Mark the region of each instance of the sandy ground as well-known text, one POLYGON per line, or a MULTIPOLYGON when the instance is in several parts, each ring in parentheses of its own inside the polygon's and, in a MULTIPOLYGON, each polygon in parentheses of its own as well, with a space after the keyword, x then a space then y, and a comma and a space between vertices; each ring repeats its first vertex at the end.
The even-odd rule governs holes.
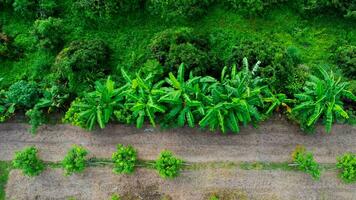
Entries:
POLYGON ((351 185, 347 185, 340 183, 333 172, 329 172, 323 175, 319 182, 312 181, 308 175, 299 172, 273 171, 262 171, 231 169, 209 169, 194 171, 183 172, 181 176, 173 180, 161 180, 154 171, 143 169, 139 169, 132 175, 114 175, 109 168, 89 168, 82 174, 64 178, 62 170, 48 170, 39 176, 34 178, 29 178, 22 176, 20 171, 12 171, 8 185, 7 194, 8 200, 66 200, 70 197, 74 197, 78 200, 109 200, 112 194, 121 194, 124 200, 130 199, 161 200, 164 196, 168 199, 179 200, 209 200, 208 194, 213 192, 218 194, 224 191, 236 195, 230 199, 240 200, 254 199, 265 200, 356 200, 356 184, 351 185))
POLYGON ((301 132, 298 127, 289 123, 283 119, 276 118, 260 125, 259 129, 255 129, 250 127, 243 128, 240 134, 236 135, 222 135, 218 133, 204 132, 197 129, 175 129, 163 131, 158 129, 137 129, 133 127, 118 125, 112 125, 103 130, 92 132, 87 132, 79 128, 67 125, 43 126, 35 136, 28 133, 28 126, 24 124, 12 123, 0 124, 0 160, 12 160, 15 151, 19 150, 26 146, 35 145, 40 149, 40 155, 44 160, 53 161, 58 161, 62 159, 68 149, 74 144, 79 144, 90 150, 92 156, 109 158, 116 149, 116 144, 130 144, 137 148, 139 153, 139 157, 143 159, 155 159, 161 150, 169 149, 186 160, 193 162, 224 161, 258 161, 281 162, 287 161, 290 157, 290 154, 298 144, 306 146, 308 150, 313 151, 317 160, 326 163, 334 163, 337 156, 347 152, 356 152, 356 126, 340 125, 335 125, 331 134, 326 134, 320 127, 315 135, 306 135, 301 132))
MULTIPOLYGON (((73 126, 65 125, 43 126, 35 136, 28 133, 28 125, 16 123, 8 123, 0 124, 0 160, 11 160, 15 151, 19 150, 26 146, 34 145, 39 148, 41 158, 48 161, 58 161, 62 159, 68 149, 74 144, 79 144, 90 150, 92 156, 110 158, 118 143, 130 144, 137 148, 141 159, 155 159, 161 150, 168 149, 187 161, 196 162, 223 161, 257 161, 280 162, 289 161, 291 152, 297 144, 305 145, 309 150, 313 151, 317 160, 324 163, 334 163, 337 156, 347 152, 356 152, 356 126, 334 125, 332 134, 326 134, 320 127, 315 135, 304 135, 297 126, 290 124, 283 119, 275 118, 260 125, 259 129, 248 127, 243 129, 239 135, 222 135, 217 133, 205 132, 198 129, 174 129, 170 130, 148 129, 138 129, 131 127, 119 125, 111 125, 106 129, 90 133, 73 126)), ((17 169, 11 172, 9 181, 6 189, 8 200, 52 200, 61 199, 65 200, 70 197, 75 197, 79 200, 108 200, 111 194, 116 193, 124 195, 124 199, 139 199, 156 200, 163 198, 177 200, 193 200, 208 199, 207 194, 213 192, 224 192, 236 195, 230 199, 313 200, 356 200, 356 184, 349 185, 341 183, 337 177, 336 172, 329 171, 323 175, 320 182, 313 181, 307 174, 275 170, 271 171, 263 171, 232 169, 203 169, 183 172, 182 176, 174 180, 166 181, 158 177, 155 171, 140 169, 132 176, 122 176, 114 175, 109 168, 89 168, 82 174, 69 177, 64 177, 61 170, 48 170, 36 178, 25 178, 17 169)))

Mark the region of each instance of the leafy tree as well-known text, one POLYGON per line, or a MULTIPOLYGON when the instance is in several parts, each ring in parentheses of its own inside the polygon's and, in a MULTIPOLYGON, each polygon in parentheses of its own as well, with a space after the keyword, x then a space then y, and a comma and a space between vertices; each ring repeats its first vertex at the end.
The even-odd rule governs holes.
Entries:
POLYGON ((83 148, 79 146, 73 146, 68 152, 63 161, 62 160, 62 165, 65 171, 66 171, 65 175, 70 175, 74 173, 78 173, 82 172, 85 168, 87 164, 86 163, 86 157, 88 153, 88 151, 83 148))
POLYGON ((154 78, 151 74, 144 78, 142 78, 138 73, 133 80, 122 68, 122 74, 124 79, 126 83, 122 88, 123 91, 122 94, 124 97, 124 103, 125 107, 129 109, 132 113, 133 117, 136 118, 136 124, 137 128, 142 128, 145 118, 148 118, 153 127, 157 126, 156 125, 155 118, 155 113, 159 112, 164 113, 166 109, 158 100, 164 93, 161 87, 164 82, 162 81, 154 84, 152 79, 154 78))
POLYGON ((321 78, 310 74, 309 80, 303 89, 303 93, 297 94, 295 96, 297 99, 297 105, 293 108, 292 112, 301 125, 302 129, 309 131, 314 130, 315 125, 319 119, 323 117, 326 131, 330 133, 332 126, 333 122, 338 118, 349 118, 348 113, 343 109, 343 105, 342 98, 345 97, 355 102, 356 98, 347 88, 350 84, 347 82, 342 82, 340 78, 336 79, 333 73, 327 73, 323 68, 319 67, 319 70, 321 74, 321 78))
POLYGON ((349 183, 354 182, 356 181, 356 155, 351 153, 347 153, 343 155, 339 157, 338 157, 336 166, 340 171, 340 176, 344 181, 349 183))
POLYGON ((37 85, 34 83, 32 83, 21 80, 11 85, 6 93, 7 99, 8 102, 17 106, 15 107, 26 108, 32 108, 37 102, 40 96, 37 85))
POLYGON ((137 152, 132 146, 128 146, 126 147, 120 144, 117 147, 117 152, 113 153, 112 158, 112 159, 114 163, 114 170, 113 168, 114 173, 122 174, 121 173, 129 174, 133 172, 137 161, 137 152))
POLYGON ((83 98, 78 99, 72 103, 71 107, 66 114, 64 121, 69 122, 75 125, 80 125, 80 126, 89 130, 93 130, 96 123, 103 129, 112 117, 114 110, 120 106, 119 102, 122 100, 121 91, 120 89, 115 88, 115 82, 109 77, 106 82, 106 84, 102 84, 98 81, 96 84, 96 91, 85 94, 83 98))
POLYGON ((335 52, 334 59, 335 59, 335 63, 341 68, 346 76, 351 79, 355 79, 356 77, 356 46, 350 45, 344 45, 339 47, 338 47, 335 52))
POLYGON ((55 72, 58 85, 62 85, 68 88, 69 92, 78 94, 82 93, 91 89, 94 82, 100 78, 102 78, 109 73, 111 69, 108 67, 110 58, 110 50, 104 41, 95 39, 93 40, 85 40, 75 41, 71 42, 69 46, 61 51, 57 56, 56 60, 54 64, 53 71, 55 72))
MULTIPOLYGON (((201 127, 209 126, 211 130, 216 130, 218 127, 224 133, 229 130, 235 133, 239 132, 239 123, 241 122, 245 125, 252 122, 258 122, 261 118, 261 116, 257 109, 260 105, 262 107, 263 103, 261 93, 262 87, 258 87, 254 82, 252 75, 248 68, 248 64, 247 59, 244 59, 245 69, 239 72, 237 72, 236 66, 232 66, 231 73, 227 73, 228 68, 226 66, 222 72, 220 81, 212 79, 212 83, 209 84, 205 91, 206 96, 205 101, 206 109, 206 113, 199 123, 201 127)), ((257 63, 254 68, 258 67, 257 63)))
POLYGON ((317 180, 320 178, 321 170, 319 164, 315 161, 312 153, 311 152, 307 152, 305 148, 301 146, 297 146, 295 150, 292 155, 293 161, 297 166, 298 169, 305 172, 309 174, 316 180, 317 180))
POLYGON ((31 0, 14 0, 13 5, 14 11, 25 17, 33 17, 35 16, 43 18, 48 17, 54 14, 58 6, 55 0, 35 0, 37 1, 31 0))
POLYGON ((161 16, 163 19, 167 20, 190 19, 204 15, 207 11, 208 6, 214 1, 211 0, 149 0, 149 9, 151 12, 153 14, 161 16))
POLYGON ((191 76, 189 80, 185 81, 184 78, 184 64, 181 64, 178 70, 177 78, 172 74, 174 73, 169 73, 169 77, 166 80, 170 87, 163 88, 167 92, 159 100, 159 102, 163 102, 168 104, 170 108, 170 112, 165 115, 165 120, 170 122, 174 120, 178 126, 183 127, 187 122, 190 127, 194 127, 197 115, 204 115, 204 108, 203 104, 200 99, 201 97, 201 90, 199 85, 200 77, 195 77, 191 76))
POLYGON ((171 151, 162 151, 159 156, 159 157, 155 162, 155 167, 158 171, 161 177, 166 178, 174 178, 179 175, 179 171, 181 170, 183 162, 182 160, 175 157, 174 156, 171 151))
POLYGON ((24 149, 21 151, 16 152, 14 160, 12 161, 13 167, 17 169, 21 169, 24 174, 28 176, 37 176, 43 171, 45 167, 43 162, 39 159, 37 155, 38 151, 33 145, 32 147, 28 147, 24 149))
POLYGON ((40 46, 51 50, 60 48, 63 43, 64 28, 62 20, 60 19, 49 17, 50 18, 36 20, 34 24, 34 28, 33 33, 36 38, 38 41, 40 46))

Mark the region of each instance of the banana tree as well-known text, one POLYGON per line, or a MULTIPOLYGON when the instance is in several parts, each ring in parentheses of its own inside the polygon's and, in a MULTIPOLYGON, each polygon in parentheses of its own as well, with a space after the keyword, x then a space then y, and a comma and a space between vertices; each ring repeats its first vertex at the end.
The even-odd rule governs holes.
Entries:
POLYGON ((287 113, 291 113, 292 109, 291 110, 290 104, 294 103, 295 102, 293 99, 289 99, 286 94, 281 93, 275 94, 270 91, 271 90, 267 88, 262 91, 263 93, 263 100, 265 107, 265 113, 266 115, 270 115, 275 111, 279 112, 281 107, 284 108, 287 113))
POLYGON ((204 107, 201 101, 200 102, 201 91, 199 83, 201 77, 193 77, 191 73, 189 80, 185 81, 184 78, 184 64, 181 64, 179 68, 177 77, 174 76, 173 73, 169 73, 169 77, 165 79, 167 84, 168 82, 169 87, 162 88, 166 94, 161 97, 158 101, 168 104, 170 111, 165 117, 166 121, 177 121, 177 125, 182 128, 187 122, 190 128, 195 126, 196 117, 199 115, 204 115, 204 107))
POLYGON ((121 106, 124 106, 120 103, 123 99, 121 95, 123 88, 115 88, 115 83, 109 77, 104 85, 100 82, 96 82, 96 90, 85 95, 83 98, 79 99, 72 104, 71 108, 78 112, 76 116, 76 120, 83 124, 84 128, 91 130, 94 128, 96 123, 103 129, 109 121, 112 115, 114 110, 121 106))
POLYGON ((210 82, 204 91, 205 93, 205 105, 207 105, 207 110, 205 115, 199 123, 201 127, 209 126, 211 130, 216 130, 218 127, 224 133, 229 130, 237 134, 240 130, 239 125, 241 123, 245 125, 252 122, 258 122, 261 118, 259 111, 258 113, 257 107, 262 105, 261 90, 264 88, 256 86, 255 81, 252 77, 252 73, 248 70, 248 66, 245 64, 245 69, 237 73, 236 66, 232 66, 231 73, 227 73, 228 68, 226 67, 222 70, 221 81, 215 80, 214 84, 210 82))
POLYGON ((330 132, 332 127, 333 122, 338 118, 342 118, 346 119, 349 118, 348 113, 343 109, 343 105, 342 98, 346 98, 352 101, 356 101, 356 96, 351 93, 347 88, 350 83, 341 81, 341 78, 336 78, 333 73, 334 72, 327 73, 323 68, 319 67, 319 71, 321 75, 320 78, 311 74, 308 81, 306 82, 303 93, 297 94, 295 96, 298 102, 298 104, 292 110, 292 112, 301 125, 302 129, 309 131, 314 130, 315 125, 321 117, 324 121, 326 132, 330 132))
POLYGON ((164 113, 166 109, 158 100, 165 92, 162 89, 162 85, 165 81, 161 81, 155 84, 153 82, 153 77, 150 73, 146 78, 141 78, 139 74, 136 74, 136 76, 133 80, 122 68, 122 75, 126 82, 127 82, 123 88, 124 88, 121 94, 125 97, 124 103, 125 107, 129 108, 132 113, 134 118, 136 118, 136 124, 137 128, 141 128, 146 118, 148 118, 153 127, 157 126, 156 125, 155 118, 156 112, 164 113))

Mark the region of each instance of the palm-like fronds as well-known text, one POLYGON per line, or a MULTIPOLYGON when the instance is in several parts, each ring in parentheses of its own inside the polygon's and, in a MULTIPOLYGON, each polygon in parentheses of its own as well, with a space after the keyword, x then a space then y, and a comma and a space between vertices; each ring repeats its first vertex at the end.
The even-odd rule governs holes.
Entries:
POLYGON ((81 100, 76 103, 72 105, 73 108, 80 111, 77 116, 78 121, 84 122, 85 128, 92 130, 97 122, 100 128, 104 128, 109 121, 111 117, 115 107, 117 107, 122 99, 121 94, 121 89, 115 88, 115 83, 109 77, 104 85, 99 82, 96 82, 96 91, 86 94, 81 100))
POLYGON ((148 118, 153 127, 157 126, 155 120, 155 115, 157 112, 164 113, 166 109, 163 105, 158 102, 159 97, 163 95, 164 91, 161 89, 164 82, 162 81, 154 84, 152 79, 153 77, 152 75, 148 75, 146 78, 142 78, 139 74, 136 74, 136 77, 133 79, 129 76, 127 74, 123 69, 122 74, 126 82, 127 82, 125 86, 123 86, 123 90, 121 94, 124 98, 124 106, 130 109, 133 115, 136 119, 136 126, 140 129, 143 125, 145 118, 148 118))
POLYGON ((212 131, 218 128, 224 133, 229 130, 236 133, 239 132, 239 124, 241 123, 245 125, 252 122, 258 122, 261 118, 260 114, 256 108, 263 105, 261 94, 262 87, 258 87, 255 83, 256 79, 252 79, 252 73, 248 69, 248 65, 245 64, 245 67, 243 71, 237 72, 236 66, 233 66, 230 73, 227 72, 229 68, 225 67, 222 72, 220 81, 216 80, 212 80, 212 78, 206 79, 202 79, 203 82, 207 80, 207 86, 203 86, 205 97, 203 98, 205 106, 207 104, 206 113, 202 120, 198 124, 203 127, 209 126, 212 131))
POLYGON ((168 78, 166 78, 166 82, 170 86, 163 88, 165 94, 159 100, 159 102, 163 102, 169 104, 170 112, 164 117, 168 121, 176 121, 179 127, 183 127, 187 122, 190 127, 195 127, 196 116, 204 114, 204 107, 201 101, 200 102, 201 91, 199 83, 200 81, 200 77, 194 77, 191 75, 189 80, 185 81, 184 78, 184 66, 183 64, 179 66, 177 78, 170 72, 168 78))
POLYGON ((293 108, 292 112, 297 119, 300 123, 303 129, 308 130, 313 130, 316 124, 320 118, 324 118, 325 130, 330 133, 333 122, 338 118, 343 118, 347 119, 349 117, 347 113, 343 108, 343 103, 340 99, 344 97, 356 102, 356 98, 350 91, 346 90, 349 84, 348 82, 342 82, 340 78, 335 78, 333 72, 327 73, 323 68, 319 67, 321 78, 313 75, 310 75, 309 79, 306 83, 304 89, 303 87, 304 92, 300 94, 295 95, 298 101, 298 105, 293 108))

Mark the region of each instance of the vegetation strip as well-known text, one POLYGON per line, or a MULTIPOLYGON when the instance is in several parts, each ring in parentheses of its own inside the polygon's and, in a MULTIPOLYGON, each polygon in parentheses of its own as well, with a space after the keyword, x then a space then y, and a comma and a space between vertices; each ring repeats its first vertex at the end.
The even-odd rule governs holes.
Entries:
POLYGON ((0 200, 5 200, 5 187, 8 179, 9 173, 11 169, 11 166, 10 162, 6 161, 0 161, 0 200))

